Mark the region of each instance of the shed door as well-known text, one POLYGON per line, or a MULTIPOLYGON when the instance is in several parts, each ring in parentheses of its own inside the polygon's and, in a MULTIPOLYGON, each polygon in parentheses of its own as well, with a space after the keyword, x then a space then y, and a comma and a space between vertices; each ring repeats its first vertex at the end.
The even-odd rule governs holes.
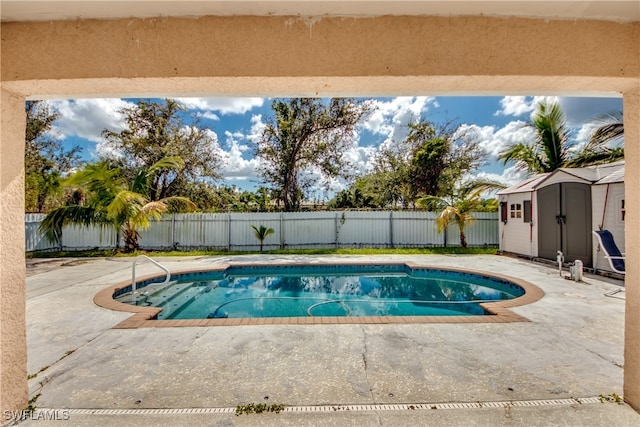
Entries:
POLYGON ((562 211, 565 218, 563 227, 562 250, 565 256, 565 261, 572 262, 578 259, 583 261, 585 266, 590 266, 592 259, 592 221, 591 212, 592 208, 591 199, 591 189, 589 185, 578 183, 563 183, 561 188, 562 198, 562 211))
POLYGON ((550 259, 556 259, 557 251, 561 250, 562 244, 561 239, 562 231, 559 219, 562 214, 560 200, 560 184, 556 184, 541 188, 537 191, 538 211, 538 255, 543 258, 550 259))
POLYGON ((579 259, 586 265, 591 265, 592 254, 591 227, 591 190, 589 185, 580 183, 559 183, 538 190, 538 231, 539 257, 556 260, 557 251, 562 251, 566 262, 572 262, 579 259))

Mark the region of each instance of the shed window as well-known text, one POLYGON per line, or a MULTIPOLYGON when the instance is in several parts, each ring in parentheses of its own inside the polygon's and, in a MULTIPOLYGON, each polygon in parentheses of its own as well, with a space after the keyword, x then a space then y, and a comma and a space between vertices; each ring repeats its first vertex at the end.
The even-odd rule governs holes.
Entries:
POLYGON ((532 220, 531 215, 531 201, 526 199, 523 203, 523 214, 524 222, 527 223, 531 223, 532 220))
POLYGON ((510 218, 522 218, 522 205, 519 203, 515 204, 511 204, 510 207, 510 218))

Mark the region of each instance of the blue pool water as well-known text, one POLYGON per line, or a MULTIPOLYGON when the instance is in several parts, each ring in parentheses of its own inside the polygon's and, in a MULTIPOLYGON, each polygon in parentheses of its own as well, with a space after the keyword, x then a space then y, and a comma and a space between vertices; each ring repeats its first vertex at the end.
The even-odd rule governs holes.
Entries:
POLYGON ((130 286, 113 295, 119 301, 163 308, 158 319, 240 318, 320 316, 431 316, 479 315, 488 314, 478 303, 510 299, 523 295, 524 291, 521 287, 505 280, 482 275, 437 269, 413 269, 403 264, 391 265, 282 266, 232 266, 224 271, 192 273, 173 277, 174 281, 164 285, 142 282, 137 284, 138 293, 132 297, 130 286))

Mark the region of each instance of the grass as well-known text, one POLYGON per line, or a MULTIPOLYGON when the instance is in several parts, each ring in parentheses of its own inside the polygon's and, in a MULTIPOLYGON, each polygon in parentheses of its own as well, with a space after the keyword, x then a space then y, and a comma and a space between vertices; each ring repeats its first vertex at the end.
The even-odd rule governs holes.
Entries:
MULTIPOLYGON (((406 255, 435 254, 496 254, 498 248, 492 247, 470 247, 466 248, 456 247, 430 247, 428 248, 346 248, 324 249, 292 249, 265 251, 261 254, 296 255, 369 255, 392 254, 406 255)), ((26 258, 62 258, 71 257, 75 258, 88 257, 134 257, 140 255, 144 255, 157 257, 176 256, 209 256, 259 254, 262 252, 255 251, 198 250, 184 251, 138 251, 127 254, 110 250, 101 250, 96 249, 83 251, 43 251, 26 253, 26 258)))

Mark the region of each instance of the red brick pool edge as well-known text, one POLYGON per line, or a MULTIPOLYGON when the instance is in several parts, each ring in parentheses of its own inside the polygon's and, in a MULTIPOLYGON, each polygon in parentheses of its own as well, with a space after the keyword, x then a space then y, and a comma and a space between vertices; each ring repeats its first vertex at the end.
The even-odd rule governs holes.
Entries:
MULTIPOLYGON (((366 316, 360 317, 330 316, 247 318, 187 319, 175 320, 162 320, 154 319, 163 309, 155 307, 145 307, 122 303, 113 299, 114 292, 131 285, 129 280, 107 287, 94 296, 94 303, 99 306, 111 310, 133 313, 130 317, 114 326, 115 329, 128 329, 148 327, 200 327, 256 325, 291 325, 336 324, 408 324, 431 323, 499 323, 528 322, 528 319, 513 312, 509 308, 530 304, 542 298, 545 294, 539 287, 529 282, 514 277, 477 270, 418 264, 410 262, 384 264, 402 264, 410 268, 437 269, 476 274, 506 280, 525 289, 525 294, 514 299, 488 303, 479 303, 483 308, 491 314, 482 316, 366 316)), ((231 266, 317 266, 317 263, 235 263, 231 264, 221 264, 213 268, 205 269, 194 269, 172 272, 177 275, 205 271, 222 271, 231 266)), ((379 265, 381 262, 359 263, 344 263, 344 265, 379 265)), ((144 281, 162 276, 155 274, 143 277, 137 280, 144 281)))

